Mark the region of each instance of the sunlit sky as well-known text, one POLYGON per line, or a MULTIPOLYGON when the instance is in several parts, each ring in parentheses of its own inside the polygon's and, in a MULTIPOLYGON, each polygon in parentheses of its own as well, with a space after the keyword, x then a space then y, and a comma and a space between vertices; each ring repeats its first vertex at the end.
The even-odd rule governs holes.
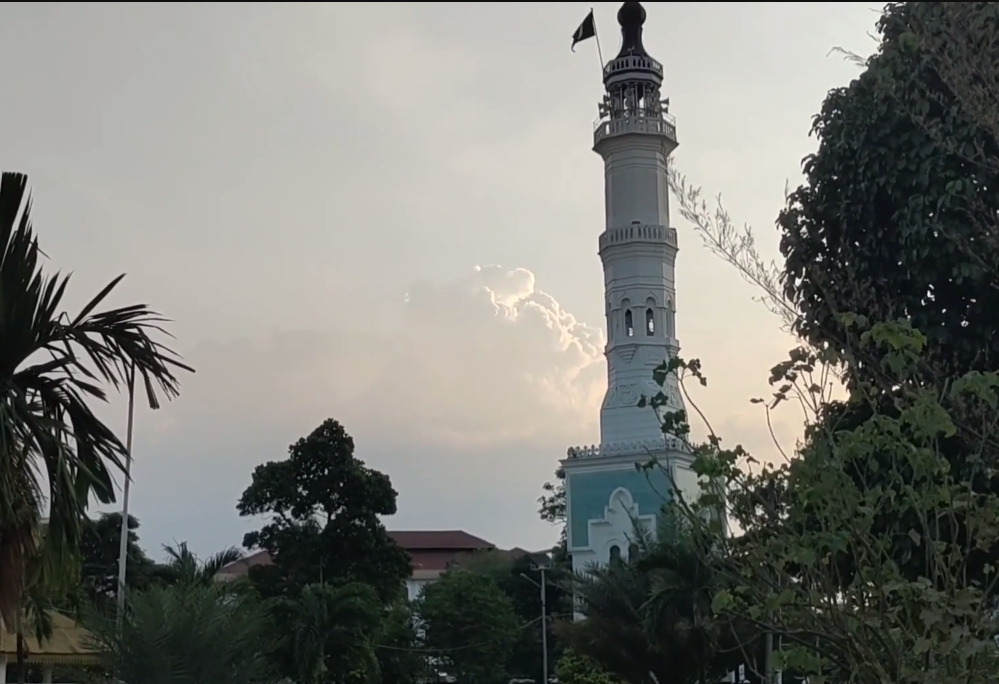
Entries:
MULTIPOLYGON (((236 543, 260 521, 239 519, 234 506, 256 464, 285 456, 288 445, 333 416, 355 437, 358 458, 390 475, 399 495, 398 514, 385 521, 393 529, 462 529, 503 546, 546 547, 559 531, 538 520, 536 498, 568 446, 598 441, 598 407, 605 387, 601 265, 595 250, 603 219, 602 161, 589 148, 602 87, 595 41, 569 49, 571 35, 590 5, 569 3, 3 3, 0 7, 0 168, 29 172, 35 199, 35 224, 52 270, 73 271, 71 310, 119 273, 128 273, 113 303, 146 302, 172 319, 175 346, 198 371, 185 379, 181 398, 159 411, 137 411, 131 510, 140 518, 142 543, 156 557, 162 544, 186 540, 203 555, 236 543)), ((866 3, 675 3, 646 3, 645 45, 665 66, 665 87, 678 128, 677 168, 710 197, 720 194, 734 221, 753 225, 764 257, 778 258, 775 221, 787 183, 799 183, 801 158, 814 149, 808 127, 827 90, 848 83, 859 71, 832 48, 870 54, 879 5, 866 3)), ((776 451, 754 397, 766 394, 768 370, 793 344, 735 271, 708 252, 683 220, 674 216, 681 244, 677 267, 677 326, 684 356, 701 358, 710 383, 693 394, 719 434, 769 459, 776 451)), ((594 7, 605 59, 620 47, 615 2, 594 7)), ((779 440, 792 448, 802 418, 788 409, 775 415, 779 440)), ((102 411, 114 428, 125 429, 124 401, 102 411)))

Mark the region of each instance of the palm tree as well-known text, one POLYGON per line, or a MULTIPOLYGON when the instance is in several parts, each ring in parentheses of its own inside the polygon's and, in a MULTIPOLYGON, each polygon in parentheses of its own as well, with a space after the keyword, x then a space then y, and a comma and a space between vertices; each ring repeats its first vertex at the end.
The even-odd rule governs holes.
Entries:
POLYGON ((175 546, 166 545, 163 547, 168 559, 166 564, 158 567, 156 573, 159 578, 168 584, 193 585, 208 585, 214 582, 216 576, 223 567, 242 558, 242 553, 234 547, 230 547, 214 554, 202 562, 188 547, 187 542, 181 542, 175 546))
POLYGON ((563 635, 569 646, 628 682, 639 684, 656 681, 695 684, 718 681, 745 661, 745 654, 753 648, 758 640, 755 630, 715 616, 710 608, 714 593, 720 586, 720 576, 696 545, 697 541, 676 521, 675 514, 663 513, 655 537, 636 527, 634 543, 637 554, 626 561, 613 562, 605 567, 593 568, 574 579, 577 604, 586 620, 563 626, 563 635))
POLYGON ((660 516, 656 542, 645 536, 640 545, 642 553, 636 562, 636 571, 647 575, 651 591, 641 611, 649 634, 656 639, 686 665, 682 675, 674 674, 676 681, 688 681, 703 684, 716 681, 749 661, 760 641, 760 632, 750 625, 715 615, 711 605, 717 592, 726 587, 730 575, 721 573, 706 529, 691 530, 687 519, 677 511, 668 511, 660 516))
POLYGON ((278 599, 274 604, 274 616, 288 633, 285 642, 298 684, 323 684, 328 681, 343 684, 376 681, 379 673, 379 664, 374 647, 374 638, 381 623, 381 608, 377 594, 370 586, 356 582, 342 585, 312 584, 305 586, 297 599, 278 599))
POLYGON ((92 617, 90 626, 98 647, 108 655, 108 667, 116 671, 120 680, 132 684, 253 684, 269 681, 267 654, 270 648, 266 610, 249 592, 233 593, 226 585, 195 585, 156 586, 130 596, 119 635, 113 612, 92 617))
POLYGON ((114 502, 113 470, 120 469, 129 454, 118 436, 91 411, 90 401, 106 402, 108 388, 120 389, 141 377, 150 407, 158 407, 160 394, 170 399, 178 394, 177 370, 191 370, 169 349, 153 339, 165 320, 142 304, 97 310, 124 276, 116 277, 74 316, 61 309, 69 276, 44 274, 38 261, 42 254, 32 227, 26 175, 6 172, 0 176, 0 464, 0 618, 10 624, 17 617, 20 598, 30 580, 48 585, 65 576, 80 543, 91 496, 105 504, 114 502), (28 561, 39 552, 38 578, 26 577, 28 561), (47 506, 48 529, 41 545, 36 534, 47 506), (46 484, 44 494, 39 476, 44 471, 46 484))
POLYGON ((573 581, 577 610, 583 614, 585 620, 560 624, 559 632, 565 646, 593 660, 607 671, 632 684, 651 684, 653 675, 659 682, 672 682, 673 672, 668 658, 662 647, 648 630, 643 608, 652 593, 651 579, 647 573, 639 572, 633 563, 616 562, 606 566, 594 567, 576 576, 573 581))

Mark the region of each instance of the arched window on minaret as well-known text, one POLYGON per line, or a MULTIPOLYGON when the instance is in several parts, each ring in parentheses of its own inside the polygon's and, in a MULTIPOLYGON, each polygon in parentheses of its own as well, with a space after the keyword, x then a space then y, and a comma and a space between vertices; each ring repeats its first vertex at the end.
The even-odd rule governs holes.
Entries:
POLYGON ((614 545, 609 548, 609 560, 611 564, 621 563, 621 551, 620 546, 614 545))
POLYGON ((647 308, 645 316, 646 320, 645 322, 646 328, 646 332, 647 336, 654 336, 655 332, 655 328, 654 313, 652 308, 647 308))
POLYGON ((634 337, 634 332, 633 315, 631 309, 626 309, 624 318, 625 322, 625 333, 627 337, 634 337))
POLYGON ((633 562, 637 561, 639 556, 640 552, 639 546, 635 543, 631 543, 629 546, 629 554, 628 558, 629 562, 633 562))
POLYGON ((674 321, 673 304, 671 300, 667 300, 665 312, 666 320, 664 326, 664 332, 666 337, 671 337, 674 321))

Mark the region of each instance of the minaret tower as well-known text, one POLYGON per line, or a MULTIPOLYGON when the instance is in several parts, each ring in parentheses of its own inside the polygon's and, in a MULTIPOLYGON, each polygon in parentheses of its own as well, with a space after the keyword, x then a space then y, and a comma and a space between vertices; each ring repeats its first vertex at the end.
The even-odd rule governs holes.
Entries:
MULTIPOLYGON (((600 117, 594 133, 593 149, 603 158, 605 171, 605 229, 599 238, 599 254, 604 267, 608 384, 600 415, 601 445, 571 448, 565 461, 569 549, 578 570, 591 563, 603 564, 618 556, 627 557, 634 534, 633 517, 652 529, 656 515, 673 487, 690 484, 689 457, 674 443, 667 443, 653 410, 636 406, 642 395, 651 397, 661 390, 652 379, 654 368, 680 351, 675 328, 675 263, 678 247, 676 230, 670 226, 667 158, 677 146, 675 123, 668 112, 668 99, 662 99, 663 66, 648 54, 642 40, 646 11, 639 2, 624 2, 617 16, 622 32, 622 49, 603 69, 605 93, 599 105, 600 117), (668 472, 638 473, 634 464, 649 461, 654 454, 668 472)), ((662 390, 670 400, 669 411, 683 408, 675 378, 662 390)))
POLYGON ((594 134, 594 150, 604 159, 606 229, 599 239, 599 253, 604 267, 607 338, 608 388, 601 411, 601 442, 608 443, 661 441, 661 431, 653 411, 635 409, 641 394, 654 395, 658 389, 652 381, 653 368, 678 352, 674 321, 675 301, 674 268, 677 251, 677 231, 670 226, 667 157, 677 146, 675 125, 667 113, 668 102, 661 99, 663 66, 646 52, 642 38, 646 12, 639 2, 626 2, 617 14, 624 38, 620 54, 604 68, 605 95, 599 106, 601 118, 594 134))

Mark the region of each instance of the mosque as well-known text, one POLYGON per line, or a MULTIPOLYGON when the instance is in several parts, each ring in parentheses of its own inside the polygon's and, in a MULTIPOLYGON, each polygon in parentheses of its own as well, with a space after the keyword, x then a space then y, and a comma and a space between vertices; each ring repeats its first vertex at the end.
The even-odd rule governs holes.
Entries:
MULTIPOLYGON (((622 32, 622 49, 603 68, 604 96, 598 106, 599 118, 593 133, 593 150, 603 158, 605 183, 605 229, 597 240, 604 273, 604 305, 606 314, 608 387, 600 411, 600 445, 570 447, 564 460, 567 507, 567 540, 575 571, 633 554, 634 520, 652 531, 665 497, 677 489, 689 495, 697 492, 697 479, 690 467, 692 459, 676 440, 665 438, 654 410, 638 407, 639 398, 663 391, 669 401, 664 411, 677 411, 684 407, 675 376, 662 389, 653 382, 653 369, 679 352, 676 325, 675 262, 678 250, 677 230, 670 225, 667 159, 678 144, 675 121, 668 111, 669 99, 662 96, 663 65, 648 53, 642 41, 646 12, 639 2, 624 2, 617 16, 622 32), (649 462, 654 456, 663 467, 640 473, 635 464, 649 462)), ((574 42, 596 35, 591 14, 574 37, 574 42)))

